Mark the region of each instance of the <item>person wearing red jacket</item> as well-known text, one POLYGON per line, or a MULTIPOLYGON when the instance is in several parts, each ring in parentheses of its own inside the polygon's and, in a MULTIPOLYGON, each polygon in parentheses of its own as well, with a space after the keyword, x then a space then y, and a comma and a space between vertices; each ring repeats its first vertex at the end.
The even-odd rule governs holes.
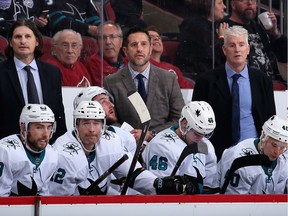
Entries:
POLYGON ((91 78, 89 74, 87 69, 83 63, 78 60, 80 56, 82 47, 82 40, 81 35, 73 30, 69 29, 65 29, 56 33, 53 37, 52 42, 52 56, 45 61, 52 64, 56 66, 60 69, 62 76, 62 86, 75 86, 79 87, 80 86, 84 87, 86 86, 90 86, 91 82, 91 78))
POLYGON ((124 60, 123 56, 120 51, 122 46, 123 38, 123 34, 121 29, 119 25, 112 21, 108 21, 101 24, 103 25, 98 27, 97 40, 99 48, 99 52, 94 54, 90 57, 88 59, 85 64, 89 72, 92 79, 92 84, 95 86, 103 86, 103 81, 106 76, 110 74, 116 73, 120 68, 124 67, 124 60), (103 46, 103 58, 101 58, 101 49, 103 46), (103 70, 101 63, 103 59, 103 70))

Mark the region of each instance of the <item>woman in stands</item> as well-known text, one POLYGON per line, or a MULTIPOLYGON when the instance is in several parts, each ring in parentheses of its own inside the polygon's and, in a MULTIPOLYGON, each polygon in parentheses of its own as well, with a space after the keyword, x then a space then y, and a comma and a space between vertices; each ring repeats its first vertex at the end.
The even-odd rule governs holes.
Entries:
MULTIPOLYGON (((200 74, 213 68, 213 46, 223 40, 224 30, 229 26, 225 23, 222 23, 218 26, 214 25, 215 26, 214 37, 214 43, 212 47, 212 39, 213 24, 217 21, 221 20, 224 16, 224 12, 226 8, 222 0, 215 0, 215 5, 213 6, 211 0, 192 0, 191 3, 191 16, 183 20, 179 27, 180 29, 180 44, 178 48, 176 56, 175 65, 178 66, 183 73, 184 76, 194 80, 195 81, 200 74)), ((217 65, 217 58, 215 58, 215 65, 217 65)), ((215 52, 215 57, 217 57, 217 52, 215 52)))

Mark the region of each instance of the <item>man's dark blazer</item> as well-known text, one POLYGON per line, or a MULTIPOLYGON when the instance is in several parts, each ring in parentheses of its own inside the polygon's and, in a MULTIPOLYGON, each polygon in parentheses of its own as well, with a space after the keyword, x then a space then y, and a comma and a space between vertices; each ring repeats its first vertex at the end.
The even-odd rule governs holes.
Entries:
MULTIPOLYGON (((0 120, 1 124, 0 129, 0 138, 6 137, 6 136, 19 133, 20 132, 19 123, 19 119, 22 109, 25 104, 24 98, 13 58, 5 61, 0 63, 0 99, 1 103, 0 108, 0 120)), ((57 125, 56 132, 53 136, 51 143, 58 137, 67 131, 66 126, 64 110, 62 101, 61 74, 58 68, 50 64, 43 62, 39 60, 36 60, 39 72, 41 83, 43 95, 43 99, 44 103, 51 108, 55 115, 55 120, 57 121, 57 125)))
MULTIPOLYGON (((150 130, 155 130, 158 132, 169 127, 174 124, 178 123, 184 103, 183 97, 175 74, 166 71, 151 64, 148 86, 147 100, 146 104, 151 116, 151 123, 150 130)), ((117 72, 106 77, 104 81, 105 89, 113 95, 119 123, 127 122, 136 129, 139 129, 141 124, 140 120, 135 110, 132 105, 128 100, 127 93, 132 91, 136 91, 136 88, 128 67, 128 65, 117 72)))
MULTIPOLYGON (((232 145, 232 130, 231 126, 232 118, 232 98, 228 84, 225 67, 223 66, 205 74, 198 79, 197 79, 193 94, 192 100, 197 101, 201 100, 209 103, 212 107, 214 111, 216 120, 216 128, 210 140, 214 146, 218 160, 220 159, 224 150, 232 145)), ((248 71, 250 81, 252 100, 252 113, 256 129, 259 137, 261 134, 262 126, 267 119, 276 113, 272 81, 265 73, 253 68, 249 68, 248 71)))

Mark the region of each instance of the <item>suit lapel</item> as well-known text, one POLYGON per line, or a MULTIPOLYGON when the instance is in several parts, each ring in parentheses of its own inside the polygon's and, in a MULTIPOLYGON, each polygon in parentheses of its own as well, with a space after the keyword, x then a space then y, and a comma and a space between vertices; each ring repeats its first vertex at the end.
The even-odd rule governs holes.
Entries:
POLYGON ((148 84, 147 101, 148 102, 146 104, 149 111, 149 107, 150 109, 153 103, 154 97, 156 94, 156 87, 157 89, 159 78, 158 80, 157 71, 156 73, 155 69, 151 63, 149 78, 148 84))
POLYGON ((13 60, 10 60, 8 66, 7 74, 11 81, 12 85, 15 90, 17 95, 23 106, 25 105, 25 102, 22 89, 21 86, 17 72, 15 64, 13 60))
POLYGON ((220 94, 222 94, 224 98, 229 99, 231 99, 231 95, 227 80, 226 73, 226 71, 224 67, 222 68, 221 69, 217 71, 213 71, 213 73, 217 73, 216 78, 216 85, 219 90, 220 94))
POLYGON ((121 74, 122 78, 122 82, 127 91, 128 92, 132 91, 136 91, 135 84, 134 86, 134 81, 133 81, 128 67, 127 65, 124 69, 123 67, 123 70, 121 74))

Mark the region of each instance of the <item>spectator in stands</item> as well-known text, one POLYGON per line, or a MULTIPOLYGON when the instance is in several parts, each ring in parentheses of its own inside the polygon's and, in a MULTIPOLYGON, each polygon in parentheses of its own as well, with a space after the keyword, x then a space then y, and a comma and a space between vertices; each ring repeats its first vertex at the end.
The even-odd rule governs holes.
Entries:
POLYGON ((191 12, 191 16, 183 20, 179 27, 180 31, 180 43, 177 52, 175 61, 175 65, 178 66, 183 73, 184 76, 196 81, 200 74, 209 70, 213 69, 213 60, 215 63, 215 65, 219 65, 219 61, 217 57, 219 54, 215 52, 215 56, 212 47, 216 44, 222 42, 225 28, 229 27, 226 23, 222 23, 217 27, 214 22, 223 18, 226 6, 224 5, 223 0, 215 0, 215 4, 213 6, 211 0, 193 0, 190 4, 191 12), (213 26, 215 30, 213 33, 213 26), (214 41, 212 40, 214 37, 214 41))
POLYGON ((144 28, 148 25, 144 22, 143 17, 143 1, 141 0, 110 0, 111 5, 115 13, 116 19, 115 21, 120 25, 124 34, 125 35, 128 30, 133 27, 137 27, 144 28))
MULTIPOLYGON (((269 30, 265 30, 260 24, 255 21, 257 10, 257 0, 230 0, 231 10, 231 16, 225 17, 223 21, 228 23, 230 27, 231 26, 236 25, 240 25, 244 27, 249 32, 249 36, 250 52, 248 60, 249 65, 258 68, 265 73, 274 80, 284 81, 283 80, 281 76, 277 65, 277 61, 287 63, 287 36, 283 36, 278 28, 277 23, 277 18, 273 12, 269 12, 269 17, 273 23, 273 27, 269 30)), ((287 83, 283 81, 283 83, 287 85, 287 83)))
POLYGON ((0 35, 7 37, 9 29, 9 28, 14 21, 21 19, 26 19, 34 21, 37 26, 42 34, 49 36, 50 36, 50 32, 48 23, 48 19, 49 5, 48 5, 46 0, 41 0, 19 1, 13 1, 11 0, 7 1, 2 0, 0 4, 0 35))
POLYGON ((108 75, 117 72, 120 68, 124 67, 124 58, 122 55, 121 50, 123 39, 123 35, 120 26, 113 21, 107 21, 100 25, 97 32, 97 40, 99 48, 99 52, 92 55, 85 63, 88 70, 92 79, 92 85, 103 86, 103 79, 108 75), (101 56, 102 52, 101 51, 103 47, 103 59, 101 56), (102 60, 103 62, 103 70, 102 67, 102 60))
POLYGON ((0 115, 0 121, 6 126, 0 128, 0 138, 13 134, 19 133, 19 116, 25 104, 32 103, 28 97, 27 86, 28 74, 31 81, 31 73, 35 83, 33 86, 37 89, 30 92, 38 94, 30 94, 41 103, 48 105, 52 110, 55 115, 55 119, 57 123, 57 128, 56 132, 53 136, 51 142, 66 131, 66 126, 64 108, 62 102, 61 74, 58 68, 50 64, 44 62, 38 59, 42 54, 41 50, 43 46, 43 41, 42 36, 34 22, 30 20, 18 20, 13 23, 9 31, 8 38, 9 43, 5 50, 6 60, 0 63, 0 101, 3 101, 0 107, 0 113, 5 113, 9 112, 9 114, 0 115))
POLYGON ((161 68, 173 73, 177 76, 177 78, 180 88, 194 88, 194 84, 193 80, 189 81, 184 78, 182 73, 179 68, 169 63, 162 61, 161 60, 161 56, 163 52, 163 45, 161 37, 158 32, 155 26, 150 26, 146 28, 151 38, 152 47, 152 51, 150 59, 150 62, 154 65, 161 68))
POLYGON ((274 115, 263 124, 262 131, 260 138, 253 138, 244 140, 231 148, 225 150, 221 160, 218 165, 219 182, 222 188, 228 172, 234 159, 245 156, 252 155, 262 154, 267 156, 271 162, 271 166, 250 166, 242 167, 235 171, 233 178, 229 183, 225 193, 230 194, 284 194, 287 188, 288 176, 288 161, 285 152, 287 151, 288 143, 288 128, 287 119, 282 119, 275 115, 274 115))
POLYGON ((0 162, 1 166, 0 185, 0 196, 24 196, 49 195, 48 186, 49 181, 56 169, 58 161, 58 155, 52 147, 48 143, 54 132, 56 127, 54 115, 50 108, 43 104, 28 104, 23 107, 18 124, 19 129, 20 127, 20 134, 10 135, 0 140, 0 162))
POLYGON ((53 0, 53 2, 50 6, 49 21, 50 21, 51 29, 53 35, 58 31, 65 29, 71 29, 78 32, 82 35, 92 36, 96 37, 97 27, 101 21, 99 17, 99 12, 94 5, 93 1, 89 0, 76 1, 74 0, 53 0))
POLYGON ((214 110, 217 126, 210 140, 214 146, 218 160, 220 159, 224 149, 228 148, 245 139, 259 137, 261 133, 261 127, 267 119, 276 113, 275 106, 273 88, 271 79, 264 73, 256 68, 248 66, 246 60, 250 50, 248 42, 248 34, 247 30, 240 26, 234 26, 225 30, 223 51, 227 59, 225 65, 219 67, 205 74, 197 79, 194 89, 192 101, 197 101, 202 100, 208 102, 214 110), (238 94, 234 94, 232 88, 238 84, 239 89, 238 94), (238 103, 236 110, 233 105, 234 98, 238 103), (235 113, 239 114, 238 119, 232 120, 235 113), (231 129, 235 128, 235 137, 231 129), (232 81, 238 77, 238 80, 232 81))
POLYGON ((52 41, 52 56, 45 61, 52 64, 56 66, 60 69, 62 76, 62 86, 90 86, 91 80, 90 76, 85 66, 79 59, 81 53, 82 45, 82 40, 81 35, 73 30, 69 29, 65 29, 58 32, 53 36, 52 41))
POLYGON ((147 31, 136 27, 129 30, 124 41, 124 45, 123 50, 129 61, 128 65, 117 72, 108 76, 104 80, 104 85, 106 90, 111 93, 114 98, 117 115, 120 124, 127 122, 134 128, 133 133, 137 141, 139 140, 141 132, 140 128, 141 124, 140 120, 132 105, 128 99, 127 94, 129 92, 138 90, 146 103, 151 116, 151 123, 150 130, 147 134, 146 141, 150 141, 152 137, 156 132, 168 127, 177 122, 180 117, 182 107, 184 106, 184 102, 176 76, 172 73, 154 66, 149 61, 152 50, 150 37, 147 31))

